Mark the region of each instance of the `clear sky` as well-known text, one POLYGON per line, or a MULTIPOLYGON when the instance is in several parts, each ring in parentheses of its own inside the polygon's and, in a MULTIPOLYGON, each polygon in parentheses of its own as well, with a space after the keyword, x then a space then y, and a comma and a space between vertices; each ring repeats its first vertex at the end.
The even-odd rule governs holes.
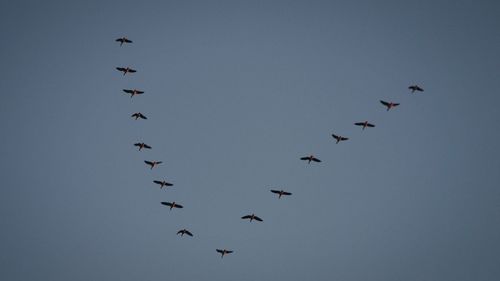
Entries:
POLYGON ((264 280, 483 281, 500 280, 500 153, 499 144, 500 3, 496 1, 1 1, 0 6, 0 83, 1 87, 0 122, 2 141, 0 148, 0 280, 41 280, 233 280, 256 281, 264 280), (162 191, 151 181, 164 178, 175 185, 162 191), (278 200, 270 188, 289 190, 294 195, 278 200), (114 68, 127 65, 139 71, 124 77, 114 68), (298 158, 312 153, 324 162, 308 164, 298 158), (263 223, 243 221, 239 217, 253 213, 264 219, 263 223), (146 92, 131 99, 121 91, 132 87, 146 92), (368 120, 377 126, 363 131, 352 123, 368 120), (170 211, 160 201, 176 201, 185 207, 170 211), (411 95, 407 87, 413 83, 422 86, 426 92, 411 95), (387 113, 380 99, 402 103, 387 113), (143 160, 162 160, 163 164, 151 171, 143 160), (133 143, 143 141, 154 149, 138 152, 133 143), (135 42, 121 47, 114 40, 124 35, 135 42), (331 133, 348 136, 350 140, 336 145, 331 133), (221 259, 215 248, 234 249, 234 253, 221 259), (139 110, 149 119, 135 121, 129 116, 139 110), (182 227, 190 230, 195 237, 175 236, 182 227))

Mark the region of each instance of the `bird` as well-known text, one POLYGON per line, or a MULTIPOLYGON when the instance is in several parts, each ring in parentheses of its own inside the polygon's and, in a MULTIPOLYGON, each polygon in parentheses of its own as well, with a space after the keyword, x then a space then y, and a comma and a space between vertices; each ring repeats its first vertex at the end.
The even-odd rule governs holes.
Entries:
POLYGON ((122 38, 119 38, 114 41, 119 42, 120 42, 120 46, 121 46, 125 43, 132 43, 134 42, 125 37, 120 37, 122 38))
POLYGON ((411 93, 414 93, 416 91, 422 92, 425 90, 417 85, 412 85, 408 87, 411 91, 411 93))
POLYGON ((383 105, 387 107, 387 111, 391 110, 390 109, 399 105, 399 103, 388 102, 381 100, 380 101, 383 105))
POLYGON ((312 155, 311 155, 306 157, 302 157, 299 159, 303 160, 308 161, 308 165, 309 163, 310 165, 311 161, 317 162, 321 162, 322 161, 312 155))
POLYGON ((156 180, 152 181, 156 184, 160 185, 160 189, 164 187, 165 186, 173 186, 173 184, 165 181, 165 180, 160 181, 156 180))
POLYGON ((337 145, 340 141, 344 141, 349 140, 347 139, 349 138, 338 135, 332 134, 332 137, 336 139, 336 141, 337 145))
POLYGON ((145 119, 143 120, 149 119, 146 116, 139 112, 137 112, 131 115, 131 117, 135 118, 136 121, 138 118, 145 119))
POLYGON ((285 190, 270 190, 271 192, 279 195, 279 199, 280 199, 282 195, 292 195, 292 193, 284 191, 285 190))
POLYGON ((250 214, 252 215, 247 215, 240 218, 243 219, 250 219, 250 223, 253 219, 254 220, 261 222, 263 221, 263 220, 254 214, 250 214))
POLYGON ((162 161, 144 161, 146 164, 151 166, 151 170, 152 169, 156 166, 162 163, 162 161))
POLYGON ((179 204, 178 205, 175 201, 173 202, 161 202, 162 205, 165 205, 170 207, 170 210, 172 210, 172 208, 183 208, 183 206, 179 204))
POLYGON ((136 143, 133 145, 139 147, 139 151, 144 148, 149 149, 153 148, 152 147, 142 142, 140 143, 136 143))
POLYGON ((180 230, 176 233, 178 234, 176 235, 181 234, 181 237, 185 234, 189 236, 193 237, 193 234, 189 231, 187 229, 183 229, 181 230, 180 230))
POLYGON ((219 249, 216 249, 217 252, 221 254, 221 257, 222 259, 224 255, 229 254, 234 252, 231 250, 221 249, 223 250, 219 249))
POLYGON ((123 76, 124 75, 128 73, 133 73, 137 72, 137 71, 129 67, 116 67, 117 70, 123 72, 123 76))
POLYGON ((131 89, 123 89, 124 92, 131 95, 131 99, 134 95, 140 95, 144 93, 144 91, 142 91, 135 89, 129 90, 131 89))
POLYGON ((375 127, 375 125, 368 122, 369 121, 365 121, 363 122, 353 123, 358 126, 362 126, 363 131, 366 127, 375 127))

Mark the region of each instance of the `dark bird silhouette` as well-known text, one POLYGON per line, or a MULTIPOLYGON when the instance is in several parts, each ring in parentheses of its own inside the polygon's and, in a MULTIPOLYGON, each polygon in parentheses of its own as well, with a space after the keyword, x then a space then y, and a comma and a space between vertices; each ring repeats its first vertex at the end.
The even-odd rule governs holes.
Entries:
POLYGON ((411 91, 411 93, 414 93, 416 91, 422 92, 425 90, 417 85, 412 85, 408 87, 411 91))
POLYGON ((181 237, 185 234, 189 236, 193 237, 193 234, 189 231, 187 229, 183 229, 181 230, 180 230, 176 233, 178 234, 176 235, 181 234, 181 237))
POLYGON ((131 99, 134 95, 141 95, 145 92, 143 91, 142 91, 135 89, 123 89, 124 92, 131 95, 131 99))
POLYGON ((309 163, 310 165, 311 161, 317 162, 321 162, 322 161, 312 155, 311 155, 306 157, 302 157, 299 159, 303 160, 308 161, 308 165, 309 163))
POLYGON ((146 164, 151 166, 151 170, 152 169, 156 166, 162 163, 162 161, 144 161, 146 164))
POLYGON ((399 103, 388 102, 381 100, 380 101, 383 105, 387 107, 387 111, 391 110, 390 109, 399 105, 399 103))
POLYGON ((358 126, 362 126, 363 131, 366 127, 375 127, 375 125, 368 122, 369 121, 365 121, 363 122, 353 123, 358 126))
POLYGON ((250 223, 253 219, 254 220, 261 222, 263 221, 262 219, 257 216, 253 214, 249 215, 247 215, 240 218, 243 219, 250 219, 250 223))
POLYGON ((139 147, 139 151, 143 149, 144 148, 149 149, 153 148, 152 147, 142 142, 143 143, 136 143, 133 145, 139 147))
POLYGON ((332 137, 336 139, 336 141, 337 145, 340 141, 344 141, 349 140, 347 139, 349 138, 338 135, 332 134, 332 137))
POLYGON ((128 73, 133 73, 137 72, 137 71, 131 68, 127 67, 116 67, 117 70, 124 73, 122 74, 124 75, 128 73))
POLYGON ((221 257, 222 259, 224 255, 229 254, 234 252, 231 250, 221 249, 223 250, 219 249, 216 249, 217 252, 221 254, 221 257))
POLYGON ((165 186, 170 187, 168 186, 173 186, 173 184, 165 181, 166 180, 161 181, 155 180, 153 182, 156 184, 160 185, 160 189, 161 189, 165 186))
POLYGON ((285 190, 271 190, 271 192, 279 195, 279 199, 280 199, 282 195, 292 195, 292 193, 284 191, 285 190))
POLYGON ((119 38, 114 41, 119 42, 120 42, 120 46, 121 46, 125 43, 132 43, 134 42, 125 37, 120 37, 122 38, 119 38))
POLYGON ((170 207, 170 210, 172 210, 172 208, 183 208, 183 206, 179 204, 178 205, 175 201, 173 202, 161 202, 162 205, 165 205, 170 207))
POLYGON ((132 114, 131 117, 135 118, 136 121, 139 117, 140 118, 145 120, 148 119, 146 116, 139 112, 132 114))

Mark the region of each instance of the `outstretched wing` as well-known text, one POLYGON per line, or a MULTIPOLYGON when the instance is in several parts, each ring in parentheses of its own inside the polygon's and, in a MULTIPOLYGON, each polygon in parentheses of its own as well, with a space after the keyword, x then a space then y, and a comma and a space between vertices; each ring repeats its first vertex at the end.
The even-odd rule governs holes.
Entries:
POLYGON ((125 89, 123 89, 124 92, 130 94, 134 93, 133 92, 133 90, 125 89))
POLYGON ((176 203, 174 207, 179 208, 183 208, 183 206, 179 204, 176 203))
POLYGON ((261 222, 264 221, 262 219, 256 216, 254 216, 254 219, 261 222))
POLYGON ((137 114, 139 115, 139 117, 146 120, 148 118, 146 116, 141 113, 137 114))
POLYGON ((370 123, 367 123, 367 127, 375 127, 375 125, 370 123))
POLYGON ((314 156, 311 160, 315 162, 320 162, 322 161, 316 158, 314 156))
POLYGON ((389 106, 389 103, 385 101, 381 100, 379 101, 385 106, 389 106))
POLYGON ((273 193, 280 194, 280 191, 276 190, 269 190, 273 193))
POLYGON ((127 43, 133 43, 133 41, 126 38, 123 38, 123 41, 127 43))
POLYGON ((192 237, 193 235, 190 231, 186 230, 184 231, 185 233, 186 234, 192 237))
POLYGON ((341 137, 340 139, 341 141, 345 141, 349 139, 346 137, 341 137))
POLYGON ((161 202, 162 205, 166 205, 167 206, 172 207, 172 203, 168 202, 161 202))
POLYGON ((139 147, 143 144, 139 143, 135 143, 134 146, 137 146, 139 147))
POLYGON ((225 254, 229 254, 234 252, 230 250, 229 250, 224 251, 227 253, 225 254))
POLYGON ((123 71, 122 72, 126 71, 126 69, 122 67, 117 67, 115 68, 119 71, 123 71))
POLYGON ((146 144, 144 144, 144 148, 151 149, 152 147, 146 144))
POLYGON ((356 122, 358 123, 354 123, 354 125, 360 126, 364 126, 365 123, 363 122, 356 122))
POLYGON ((286 195, 292 195, 292 193, 288 192, 284 192, 281 194, 286 195))
POLYGON ((156 180, 152 181, 156 184, 160 184, 161 186, 162 182, 157 180, 156 180))
POLYGON ((129 69, 128 72, 133 73, 137 72, 137 71, 133 69, 129 69))
POLYGON ((220 249, 216 249, 217 252, 223 254, 224 252, 224 251, 220 249))
POLYGON ((154 166, 152 165, 154 165, 153 162, 149 161, 145 161, 147 160, 143 161, 148 165, 154 166))
POLYGON ((250 215, 246 215, 246 216, 241 217, 241 219, 249 219, 252 217, 250 215))
POLYGON ((299 159, 304 160, 309 160, 309 157, 302 157, 299 159))

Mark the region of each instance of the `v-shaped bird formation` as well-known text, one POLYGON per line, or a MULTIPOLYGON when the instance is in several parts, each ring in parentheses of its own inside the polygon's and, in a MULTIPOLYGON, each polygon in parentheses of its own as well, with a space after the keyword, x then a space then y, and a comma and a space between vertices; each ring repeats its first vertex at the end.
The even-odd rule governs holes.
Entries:
MULTIPOLYGON (((323 162, 316 155, 311 154, 307 156, 300 157, 300 160, 305 161, 309 164, 323 162)), ((175 201, 169 202, 164 201, 160 204, 168 207, 171 212, 174 209, 183 209, 184 206, 175 201)), ((122 89, 123 93, 130 95, 131 98, 135 96, 143 95, 146 92, 133 88, 135 89, 122 89)), ((278 195, 278 199, 292 195, 291 192, 280 189, 271 189, 270 191, 274 194, 278 195)), ((386 107, 386 112, 400 105, 400 103, 389 101, 380 100, 381 104, 386 107)), ((376 125, 368 121, 354 122, 354 125, 361 127, 363 131, 367 128, 374 128, 376 125)), ((242 216, 241 219, 243 220, 263 222, 263 219, 253 213, 251 214, 242 216)), ((137 72, 138 71, 128 66, 126 67, 116 67, 117 70, 123 73, 123 76, 137 72)), ((162 161, 152 160, 144 160, 144 163, 152 170, 162 164, 162 161)), ((159 186, 160 188, 173 186, 173 184, 164 180, 153 180, 153 183, 159 186)), ((335 140, 336 144, 349 140, 349 138, 341 135, 332 133, 331 135, 335 140)), ((138 142, 133 144, 140 151, 145 149, 152 150, 151 146, 143 142, 138 142)), ((121 37, 114 40, 120 43, 120 47, 134 42, 126 37, 121 37)), ((233 253, 234 251, 223 248, 223 249, 216 248, 216 252, 220 254, 222 259, 226 255, 233 253)), ((141 112, 136 112, 130 116, 136 120, 141 119, 145 120, 149 119, 141 112)), ((182 236, 186 235, 192 237, 194 236, 190 231, 185 228, 181 228, 176 234, 182 236)), ((412 93, 425 91, 419 85, 410 85, 408 88, 412 93)))

